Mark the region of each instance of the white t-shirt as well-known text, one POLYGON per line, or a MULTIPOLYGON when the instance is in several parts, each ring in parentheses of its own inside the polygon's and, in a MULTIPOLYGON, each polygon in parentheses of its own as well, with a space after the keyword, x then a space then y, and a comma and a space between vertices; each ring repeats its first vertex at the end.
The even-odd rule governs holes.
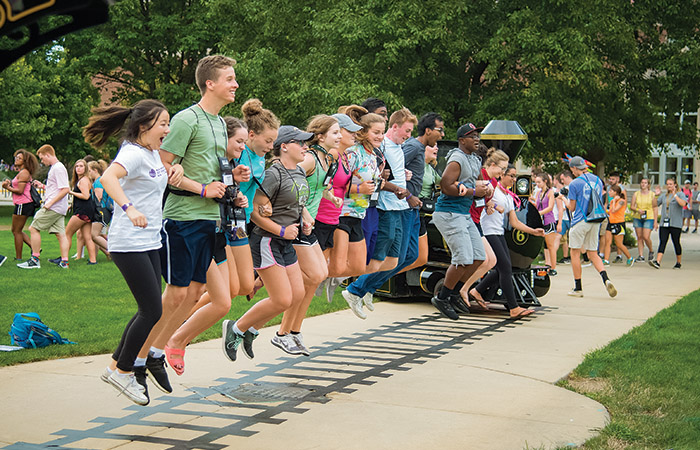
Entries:
POLYGON ((513 200, 510 195, 503 192, 499 186, 494 191, 492 199, 496 205, 504 208, 504 213, 501 213, 496 210, 491 214, 487 214, 486 208, 483 209, 481 214, 480 223, 484 236, 489 235, 504 235, 504 215, 509 213, 514 207, 513 200))
POLYGON ((141 252, 159 249, 161 245, 160 233, 162 224, 162 198, 167 182, 167 175, 166 170, 161 161, 158 150, 152 151, 125 141, 114 160, 127 171, 127 175, 119 180, 122 188, 127 197, 137 210, 146 216, 148 224, 146 228, 136 227, 118 205, 115 204, 114 213, 108 236, 108 251, 113 252, 141 252))
MULTIPOLYGON (((58 195, 60 190, 66 188, 70 188, 67 170, 63 164, 59 161, 52 165, 48 173, 47 181, 45 187, 45 192, 44 201, 47 203, 58 195)), ((49 209, 59 214, 64 215, 68 212, 68 195, 64 195, 61 199, 51 206, 49 209)))

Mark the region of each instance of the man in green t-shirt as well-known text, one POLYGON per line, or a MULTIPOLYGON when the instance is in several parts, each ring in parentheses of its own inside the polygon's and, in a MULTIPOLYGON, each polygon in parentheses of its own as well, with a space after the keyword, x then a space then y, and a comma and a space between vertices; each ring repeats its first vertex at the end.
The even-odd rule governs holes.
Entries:
POLYGON ((163 363, 166 353, 171 366, 180 375, 184 369, 184 349, 169 349, 166 345, 170 337, 187 318, 191 310, 204 291, 207 271, 211 263, 215 241, 216 223, 220 216, 218 203, 214 200, 223 197, 227 186, 222 181, 219 157, 225 157, 228 139, 225 122, 218 114, 221 108, 235 100, 235 93, 238 86, 234 69, 235 60, 221 55, 212 55, 199 60, 194 77, 202 95, 198 103, 177 113, 171 120, 170 131, 162 143, 160 150, 161 159, 169 174, 173 165, 179 164, 183 171, 181 181, 171 188, 163 208, 162 246, 160 253, 162 275, 167 284, 163 295, 163 310, 161 318, 152 331, 135 364, 145 364, 162 390, 171 391, 163 363))

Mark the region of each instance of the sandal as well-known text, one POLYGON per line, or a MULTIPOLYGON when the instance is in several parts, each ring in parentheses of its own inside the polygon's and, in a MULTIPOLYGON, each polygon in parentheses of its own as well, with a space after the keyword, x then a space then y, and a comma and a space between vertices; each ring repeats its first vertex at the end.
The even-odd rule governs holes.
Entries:
POLYGON ((486 300, 476 298, 471 292, 468 292, 468 298, 470 302, 475 302, 479 307, 480 308, 486 311, 489 311, 490 309, 489 307, 490 303, 485 301, 486 300))
POLYGON ((514 316, 509 316, 510 320, 517 320, 530 315, 534 313, 535 311, 530 309, 524 308, 523 309, 519 314, 518 314, 514 316))
POLYGON ((166 345, 164 351, 168 365, 173 369, 178 376, 181 376, 184 372, 184 361, 185 349, 172 348, 166 345))

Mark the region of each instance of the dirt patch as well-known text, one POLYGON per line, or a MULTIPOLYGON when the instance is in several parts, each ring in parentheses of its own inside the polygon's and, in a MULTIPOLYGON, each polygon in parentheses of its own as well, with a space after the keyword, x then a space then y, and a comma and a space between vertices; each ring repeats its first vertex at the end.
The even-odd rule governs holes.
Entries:
POLYGON ((0 225, 0 231, 11 231, 11 225, 0 225))
POLYGON ((606 379, 600 378, 592 378, 574 377, 572 376, 567 380, 570 386, 578 392, 587 394, 594 393, 610 392, 612 389, 610 382, 606 379))
POLYGON ((630 447, 631 444, 628 442, 615 437, 609 437, 606 442, 606 448, 612 450, 624 450, 630 447))

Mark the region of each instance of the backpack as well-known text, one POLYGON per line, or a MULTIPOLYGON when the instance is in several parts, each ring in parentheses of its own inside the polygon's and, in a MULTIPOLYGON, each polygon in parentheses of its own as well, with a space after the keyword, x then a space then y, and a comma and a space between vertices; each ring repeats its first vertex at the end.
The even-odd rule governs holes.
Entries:
MULTIPOLYGON (((588 204, 586 213, 584 217, 584 222, 591 222, 596 223, 601 222, 608 217, 604 206, 601 198, 596 192, 594 188, 587 179, 584 174, 584 179, 588 185, 591 189, 591 195, 588 204)), ((597 186, 597 179, 596 184, 597 186)))
POLYGON ((43 323, 37 313, 16 313, 10 331, 12 345, 18 345, 25 348, 38 348, 47 346, 53 344, 74 344, 76 343, 61 337, 59 333, 51 329, 43 323))
POLYGON ((33 203, 34 208, 38 210, 40 207, 41 209, 42 198, 35 187, 32 182, 34 180, 30 180, 30 189, 29 193, 33 203))

